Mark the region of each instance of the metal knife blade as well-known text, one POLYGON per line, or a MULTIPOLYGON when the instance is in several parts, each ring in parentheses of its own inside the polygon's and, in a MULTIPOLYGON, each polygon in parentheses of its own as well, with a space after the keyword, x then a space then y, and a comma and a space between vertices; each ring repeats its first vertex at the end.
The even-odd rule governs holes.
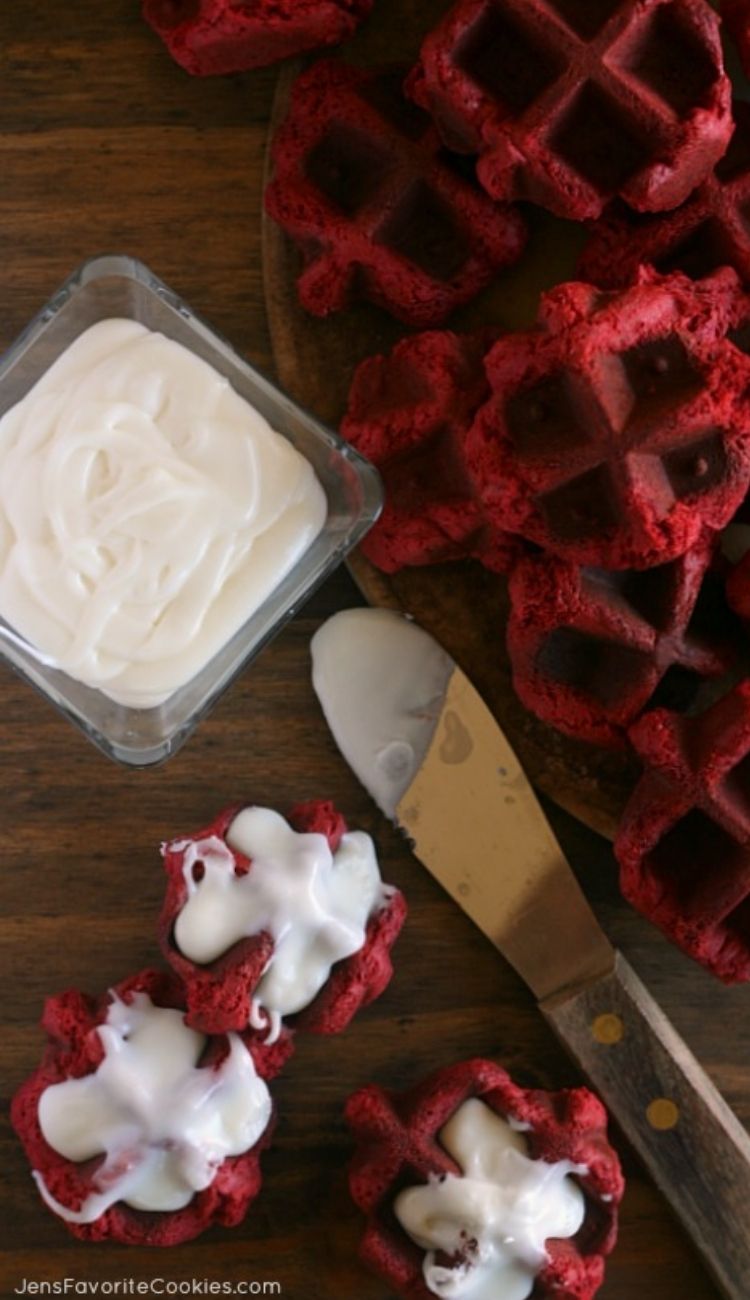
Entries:
POLYGON ((599 926, 555 838, 515 754, 483 700, 461 670, 442 650, 428 660, 430 637, 400 615, 387 610, 353 610, 334 616, 313 640, 314 682, 335 738, 373 797, 404 831, 416 856, 514 967, 540 1000, 612 970, 615 953, 599 926), (352 744, 345 734, 349 723, 356 726, 360 744, 366 734, 369 760, 352 760, 352 744), (333 699, 354 688, 360 702, 339 712, 333 699), (383 704, 388 691, 396 703, 393 711, 383 704), (392 779, 384 791, 384 775, 392 779))
POLYGON ((397 806, 396 820, 409 837, 415 854, 521 975, 539 1001, 612 970, 615 952, 599 926, 555 838, 515 754, 481 698, 461 670, 455 667, 447 684, 443 706, 427 754, 397 806))
POLYGON ((345 758, 385 813, 405 830, 418 857, 535 991, 544 1016, 606 1102, 690 1234, 723 1293, 732 1300, 747 1300, 750 1274, 750 1137, 621 954, 614 951, 593 917, 512 750, 492 715, 461 671, 428 634, 391 609, 357 609, 335 614, 313 637, 313 681, 335 739, 345 758))

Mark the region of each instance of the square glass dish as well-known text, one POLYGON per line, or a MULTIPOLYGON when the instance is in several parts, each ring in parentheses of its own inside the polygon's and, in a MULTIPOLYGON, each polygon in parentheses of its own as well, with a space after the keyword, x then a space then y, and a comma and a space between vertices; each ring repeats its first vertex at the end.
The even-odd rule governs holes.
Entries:
POLYGON ((304 456, 314 470, 327 500, 324 528, 273 591, 201 670, 155 707, 134 708, 120 703, 55 667, 0 618, 0 655, 88 735, 106 755, 130 766, 155 764, 174 754, 225 689, 296 612, 313 591, 342 561, 378 517, 383 501, 378 472, 355 451, 276 388, 242 358, 144 265, 126 256, 101 256, 86 262, 64 283, 0 361, 0 416, 18 403, 72 342, 90 326, 111 318, 128 318, 183 345, 226 378, 234 389, 304 456))

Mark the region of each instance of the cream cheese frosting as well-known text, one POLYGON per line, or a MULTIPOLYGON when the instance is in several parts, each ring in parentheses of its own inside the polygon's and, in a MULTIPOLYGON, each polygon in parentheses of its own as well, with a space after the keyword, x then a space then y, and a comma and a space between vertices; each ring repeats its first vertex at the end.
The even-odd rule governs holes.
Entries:
POLYGON ((188 897, 174 924, 174 941, 181 954, 199 964, 211 963, 240 939, 264 932, 273 936, 273 951, 253 999, 253 1024, 259 1028, 269 1025, 269 1042, 279 1035, 282 1016, 293 1014, 310 1004, 330 976, 332 965, 357 952, 364 945, 369 917, 383 906, 393 891, 382 883, 373 842, 365 832, 353 831, 344 835, 336 852, 332 853, 324 834, 295 832, 276 811, 250 806, 242 810, 229 826, 226 845, 218 836, 171 846, 184 851, 183 874, 188 897), (253 860, 250 872, 237 876, 232 848, 253 860), (204 866, 198 880, 193 869, 198 861, 204 866))
POLYGON ((386 816, 394 819, 398 804, 419 769, 433 737, 442 708, 446 687, 455 664, 427 632, 399 613, 387 609, 357 608, 337 612, 316 631, 311 643, 313 685, 334 738, 344 758, 386 816))
POLYGON ((156 1006, 145 993, 136 993, 128 1004, 113 995, 105 1022, 97 1031, 105 1054, 95 1073, 49 1086, 40 1096, 38 1114, 42 1134, 49 1145, 66 1159, 79 1163, 103 1154, 104 1160, 95 1175, 95 1188, 76 1212, 63 1205, 52 1196, 39 1172, 33 1174, 45 1202, 66 1221, 82 1224, 92 1223, 118 1201, 141 1211, 167 1211, 183 1209, 197 1193, 210 1185, 224 1159, 249 1151, 261 1137, 271 1118, 271 1097, 265 1082, 257 1076, 252 1056, 237 1034, 228 1035, 229 1052, 218 1068, 198 1065, 207 1039, 185 1025, 182 1011, 156 1006))
POLYGON ((535 1279, 547 1260, 546 1239, 573 1237, 581 1227, 585 1213, 584 1195, 571 1174, 585 1175, 589 1170, 566 1161, 551 1163, 529 1158, 527 1142, 519 1126, 502 1118, 481 1100, 473 1097, 461 1105, 440 1133, 440 1143, 463 1171, 461 1176, 450 1174, 402 1191, 395 1200, 395 1214, 409 1236, 426 1251, 423 1270, 426 1285, 434 1295, 461 1300, 527 1300, 533 1291, 535 1279), (454 1267, 436 1261, 438 1253, 461 1257, 454 1267))
POLYGON ((0 419, 0 614, 14 631, 37 648, 41 659, 126 705, 152 708, 190 680, 260 606, 321 531, 326 515, 326 498, 310 464, 212 367, 180 344, 129 319, 111 319, 94 324, 77 338, 24 397, 0 419))

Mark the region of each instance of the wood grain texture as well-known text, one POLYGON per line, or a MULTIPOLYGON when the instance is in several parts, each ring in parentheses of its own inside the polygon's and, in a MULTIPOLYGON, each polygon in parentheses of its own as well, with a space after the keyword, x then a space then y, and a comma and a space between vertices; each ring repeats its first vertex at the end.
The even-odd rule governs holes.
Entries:
MULTIPOLYGON (((112 1282, 122 1279, 279 1280, 285 1300, 388 1300, 388 1289, 361 1269, 355 1256, 361 1223, 345 1192, 345 1166, 351 1148, 340 1117, 345 1095, 368 1080, 403 1088, 434 1067, 473 1054, 493 1055, 525 1082, 557 1087, 581 1081, 524 987, 415 861, 345 768, 322 721, 309 681, 308 640, 324 616, 359 599, 351 581, 341 572, 230 690, 179 755, 161 769, 134 773, 114 766, 6 668, 0 668, 0 802, 3 842, 0 882, 0 1168, 0 1298, 8 1300, 24 1279, 112 1282), (7 1117, 9 1096, 37 1061, 43 1040, 37 1025, 45 994, 72 986, 99 990, 158 957, 153 930, 164 886, 157 846, 162 839, 204 824, 228 801, 256 800, 283 810, 297 799, 328 795, 378 840, 385 877, 402 886, 412 906, 391 988, 340 1039, 300 1041, 296 1058, 274 1088, 280 1118, 274 1143, 264 1160, 264 1192, 239 1230, 210 1232, 190 1246, 165 1252, 79 1244, 40 1204, 7 1117)), ((137 0, 26 1, 0 6, 2 191, 0 199, 0 346, 4 347, 79 260, 107 248, 139 255, 264 370, 272 367, 261 286, 260 212, 264 142, 276 72, 197 83, 173 66, 140 18, 137 0)), ((750 1120, 750 1061, 746 990, 725 990, 673 950, 619 900, 609 846, 554 810, 556 830, 608 935, 622 948, 746 1125, 750 1120)), ((619 1242, 601 1300, 717 1300, 717 1292, 650 1181, 619 1137, 629 1179, 619 1242)), ((372 24, 386 57, 394 15, 412 10, 403 0, 378 0, 372 24)))

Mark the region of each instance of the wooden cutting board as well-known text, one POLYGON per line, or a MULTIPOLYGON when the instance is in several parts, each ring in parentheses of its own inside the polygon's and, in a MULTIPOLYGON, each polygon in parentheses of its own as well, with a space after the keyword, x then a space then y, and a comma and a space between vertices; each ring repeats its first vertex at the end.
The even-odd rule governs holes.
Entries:
MULTIPOLYGON (((180 754, 161 769, 132 773, 111 764, 31 690, 0 665, 0 1161, 0 1300, 9 1300, 28 1281, 145 1282, 276 1282, 285 1300, 388 1300, 389 1289, 362 1269, 355 1256, 361 1221, 347 1197, 345 1171, 351 1148, 340 1114, 347 1094, 368 1081, 405 1088, 435 1066, 476 1054, 502 1060, 521 1082, 556 1088, 581 1080, 544 1025, 527 990, 412 857, 342 763, 323 723, 309 680, 309 638, 323 618, 359 599, 353 583, 340 571, 227 694, 180 754), (394 980, 384 996, 336 1040, 300 1039, 295 1057, 274 1087, 279 1126, 265 1159, 263 1193, 239 1229, 212 1231, 188 1246, 164 1252, 79 1243, 42 1207, 8 1118, 9 1097, 37 1062, 43 1044, 38 1022, 45 995, 70 986, 98 991, 159 958, 153 932, 163 888, 158 842, 204 824, 226 803, 252 799, 281 809, 318 794, 330 797, 378 843, 384 876, 405 890, 411 914, 397 948, 394 980)), ((2 194, 0 205, 0 347, 4 349, 79 260, 108 248, 138 255, 261 367, 272 369, 262 292, 260 225, 263 157, 278 70, 205 81, 192 80, 173 65, 143 23, 135 0, 0 5, 2 194)), ((723 990, 620 902, 609 846, 553 808, 555 827, 608 934, 624 951, 746 1124, 750 1121, 750 1042, 747 989, 723 990)), ((600 1300, 718 1300, 691 1247, 635 1161, 623 1146, 628 1183, 620 1238, 600 1300)), ((392 59, 393 32, 418 12, 407 0, 379 0, 363 38, 392 59)))

